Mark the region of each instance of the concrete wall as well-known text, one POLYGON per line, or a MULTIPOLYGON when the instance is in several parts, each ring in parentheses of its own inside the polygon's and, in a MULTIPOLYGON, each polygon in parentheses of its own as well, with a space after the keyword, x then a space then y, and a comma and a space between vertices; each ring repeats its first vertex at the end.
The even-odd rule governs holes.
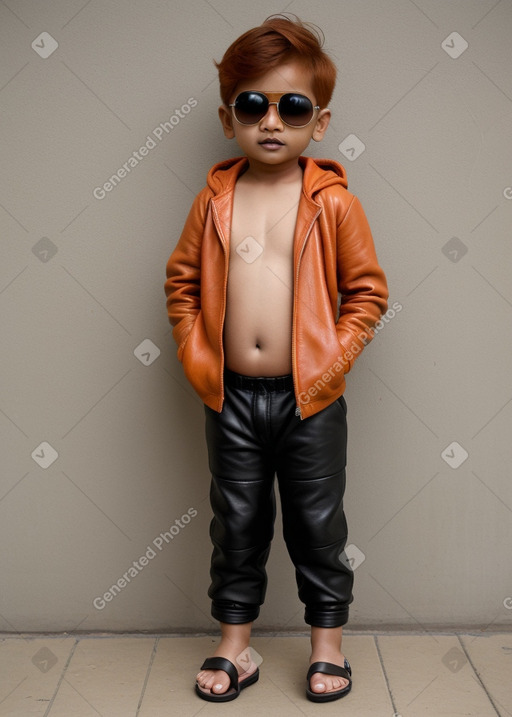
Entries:
MULTIPOLYGON (((239 153, 237 146, 224 139, 217 117, 219 98, 213 58, 218 60, 235 37, 285 6, 271 2, 252 3, 217 0, 35 3, 16 0, 0 5, 1 53, 0 319, 2 324, 0 418, 2 453, 0 496, 1 631, 214 629, 209 612, 209 483, 201 404, 183 377, 165 312, 164 269, 193 200, 211 164, 239 153), (98 190, 128 162, 129 170, 110 191, 98 190), (130 581, 114 596, 109 588, 131 569, 130 581)), ((350 626, 504 626, 512 620, 511 344, 512 98, 512 5, 509 0, 307 2, 296 0, 286 9, 320 26, 341 73, 332 104, 333 120, 323 143, 310 145, 311 155, 341 160, 368 216, 395 309, 348 377, 349 453, 346 505, 356 582, 350 626)), ((269 566, 269 592, 258 627, 301 628, 303 613, 278 523, 269 566)))

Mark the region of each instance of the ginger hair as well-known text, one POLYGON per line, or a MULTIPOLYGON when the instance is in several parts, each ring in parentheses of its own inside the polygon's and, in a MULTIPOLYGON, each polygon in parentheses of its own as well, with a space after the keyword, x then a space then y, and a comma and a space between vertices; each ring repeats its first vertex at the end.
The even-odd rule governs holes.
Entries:
POLYGON ((324 40, 323 33, 314 25, 302 22, 296 15, 294 21, 283 15, 271 15, 259 26, 247 31, 234 41, 226 51, 220 63, 214 63, 218 70, 219 76, 221 98, 226 106, 230 103, 238 82, 259 77, 278 66, 291 61, 298 61, 306 70, 311 72, 313 89, 318 103, 322 108, 327 106, 331 98, 336 80, 336 67, 330 58, 322 48, 324 40))

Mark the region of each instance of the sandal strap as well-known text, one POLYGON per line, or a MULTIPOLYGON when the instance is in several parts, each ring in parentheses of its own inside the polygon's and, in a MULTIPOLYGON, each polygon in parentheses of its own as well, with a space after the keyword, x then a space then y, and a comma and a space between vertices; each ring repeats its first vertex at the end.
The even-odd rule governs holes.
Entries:
POLYGON ((306 679, 309 681, 311 677, 314 673, 319 673, 333 675, 341 677, 351 682, 351 669, 347 660, 345 660, 346 667, 341 667, 332 663, 326 662, 316 662, 311 665, 308 671, 306 679))
POLYGON ((221 670, 227 673, 230 679, 230 686, 237 690, 239 686, 238 681, 238 671, 234 664, 226 658, 220 657, 212 657, 206 659, 200 669, 203 670, 221 670))

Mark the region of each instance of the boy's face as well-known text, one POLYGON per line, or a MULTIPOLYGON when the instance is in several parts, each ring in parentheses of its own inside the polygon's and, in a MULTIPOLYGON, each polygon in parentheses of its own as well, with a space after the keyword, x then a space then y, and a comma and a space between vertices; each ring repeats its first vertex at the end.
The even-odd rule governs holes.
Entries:
MULTIPOLYGON (((254 125, 240 124, 235 118, 233 108, 223 105, 218 109, 225 136, 230 139, 235 138, 239 146, 249 159, 266 165, 278 167, 298 158, 306 148, 311 140, 320 141, 323 137, 330 119, 330 110, 326 109, 314 110, 312 120, 304 127, 298 128, 287 125, 280 118, 275 104, 270 104, 266 115, 254 125), (268 139, 276 139, 276 143, 270 143, 268 139)), ((265 93, 283 93, 294 92, 304 95, 310 99, 314 107, 317 105, 317 99, 313 91, 310 73, 304 70, 303 66, 296 62, 290 62, 280 66, 257 78, 239 82, 230 100, 232 104, 240 93, 246 91, 259 91, 265 93)))

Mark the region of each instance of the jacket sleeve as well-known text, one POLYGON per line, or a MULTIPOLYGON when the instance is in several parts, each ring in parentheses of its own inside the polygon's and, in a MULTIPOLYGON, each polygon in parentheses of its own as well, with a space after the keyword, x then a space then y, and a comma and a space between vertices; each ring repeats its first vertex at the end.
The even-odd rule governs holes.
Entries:
POLYGON ((364 211, 358 199, 354 196, 337 230, 337 257, 338 287, 341 294, 339 317, 336 327, 339 341, 342 346, 346 363, 346 374, 350 370, 356 358, 374 336, 373 326, 387 310, 388 289, 385 275, 378 263, 371 231, 364 211))
POLYGON ((173 327, 173 336, 178 346, 178 356, 180 360, 187 337, 200 310, 201 303, 200 292, 201 252, 205 219, 209 196, 209 192, 206 187, 196 197, 189 213, 179 240, 167 263, 166 270, 166 280, 164 286, 167 299, 166 303, 169 320, 173 327))

